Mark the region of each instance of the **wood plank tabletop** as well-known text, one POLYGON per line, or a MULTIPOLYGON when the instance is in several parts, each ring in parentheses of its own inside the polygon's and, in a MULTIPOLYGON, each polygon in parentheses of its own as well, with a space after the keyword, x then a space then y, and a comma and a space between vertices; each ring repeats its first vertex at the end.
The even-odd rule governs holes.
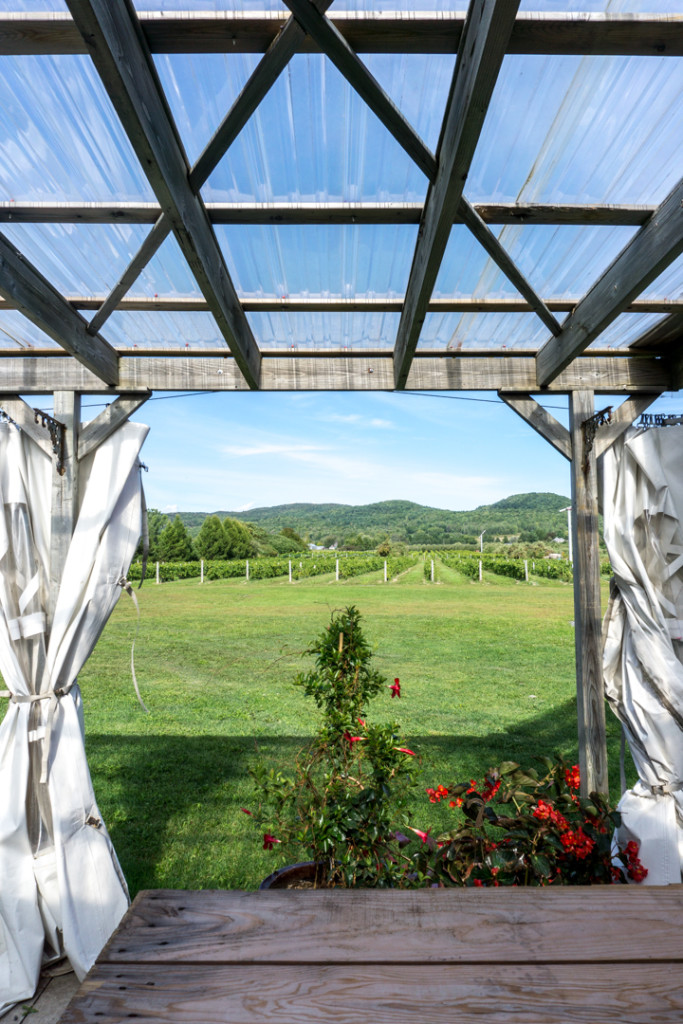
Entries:
POLYGON ((598 886, 585 888, 515 889, 265 891, 261 892, 156 890, 140 893, 63 1016, 62 1024, 107 1024, 123 1021, 216 1024, 428 1024, 616 1024, 680 1024, 683 1019, 683 887, 598 886))

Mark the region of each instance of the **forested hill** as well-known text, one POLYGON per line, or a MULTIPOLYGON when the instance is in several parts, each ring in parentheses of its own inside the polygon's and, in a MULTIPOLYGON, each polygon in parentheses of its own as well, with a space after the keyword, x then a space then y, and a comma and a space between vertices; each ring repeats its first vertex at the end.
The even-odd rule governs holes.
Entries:
MULTIPOLYGON (((561 510, 571 502, 567 497, 552 493, 533 493, 514 495, 490 505, 484 505, 469 511, 449 511, 400 500, 385 501, 366 505, 316 504, 296 503, 248 510, 243 512, 220 511, 216 514, 222 519, 226 516, 255 524, 274 534, 288 526, 303 538, 319 544, 345 543, 356 538, 381 539, 388 536, 393 540, 422 545, 460 543, 475 540, 484 529, 488 539, 516 536, 529 541, 555 536, 567 537, 567 515, 561 510)), ((180 513, 182 520, 192 533, 196 533, 206 513, 180 513)))

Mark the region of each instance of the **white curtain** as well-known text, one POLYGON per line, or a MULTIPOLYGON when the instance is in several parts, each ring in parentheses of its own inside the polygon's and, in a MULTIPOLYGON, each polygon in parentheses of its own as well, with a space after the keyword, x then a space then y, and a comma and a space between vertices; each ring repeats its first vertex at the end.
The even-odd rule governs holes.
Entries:
POLYGON ((126 885, 94 796, 85 754, 80 692, 76 681, 122 591, 119 582, 127 572, 141 533, 141 490, 138 455, 149 428, 128 422, 78 465, 80 510, 69 548, 50 634, 46 643, 50 533, 51 460, 32 440, 8 423, 0 423, 0 666, 7 709, 0 728, 0 1010, 34 994, 46 941, 54 953, 66 952, 79 978, 83 978, 129 905, 126 885))
POLYGON ((617 837, 622 848, 632 838, 640 845, 640 859, 649 872, 645 884, 680 884, 683 858, 683 427, 632 429, 604 457, 604 535, 616 582, 605 622, 604 673, 607 700, 622 723, 640 780, 619 801, 624 823, 617 837))

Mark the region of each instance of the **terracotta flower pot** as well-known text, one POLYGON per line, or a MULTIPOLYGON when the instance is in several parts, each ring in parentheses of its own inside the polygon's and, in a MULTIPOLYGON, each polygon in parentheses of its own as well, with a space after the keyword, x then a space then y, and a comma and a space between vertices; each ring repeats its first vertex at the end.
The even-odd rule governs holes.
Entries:
POLYGON ((259 890, 272 889, 315 888, 318 871, 318 865, 311 861, 283 867, 270 874, 259 886, 259 890))

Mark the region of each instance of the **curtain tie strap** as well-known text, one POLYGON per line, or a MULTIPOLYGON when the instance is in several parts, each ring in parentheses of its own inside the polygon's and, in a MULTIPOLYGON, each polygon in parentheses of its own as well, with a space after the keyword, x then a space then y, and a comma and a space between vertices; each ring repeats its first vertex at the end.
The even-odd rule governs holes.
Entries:
POLYGON ((45 784, 48 778, 48 769, 52 730, 54 722, 54 716, 60 699, 70 693, 73 682, 49 692, 34 694, 15 694, 10 691, 0 691, 0 697, 7 697, 14 704, 31 704, 44 700, 49 700, 49 704, 43 742, 40 783, 45 784))
POLYGON ((149 711, 142 699, 137 680, 134 662, 134 654, 135 644, 139 633, 140 623, 140 609, 136 594, 131 584, 125 576, 121 576, 117 583, 131 598, 135 606, 137 613, 137 622, 135 636, 132 643, 131 652, 131 672, 135 690, 138 701, 145 713, 149 714, 149 711))
POLYGON ((678 781, 657 785, 651 785, 640 780, 642 785, 652 793, 652 795, 658 796, 663 795, 670 795, 676 792, 683 791, 683 782, 678 781))

